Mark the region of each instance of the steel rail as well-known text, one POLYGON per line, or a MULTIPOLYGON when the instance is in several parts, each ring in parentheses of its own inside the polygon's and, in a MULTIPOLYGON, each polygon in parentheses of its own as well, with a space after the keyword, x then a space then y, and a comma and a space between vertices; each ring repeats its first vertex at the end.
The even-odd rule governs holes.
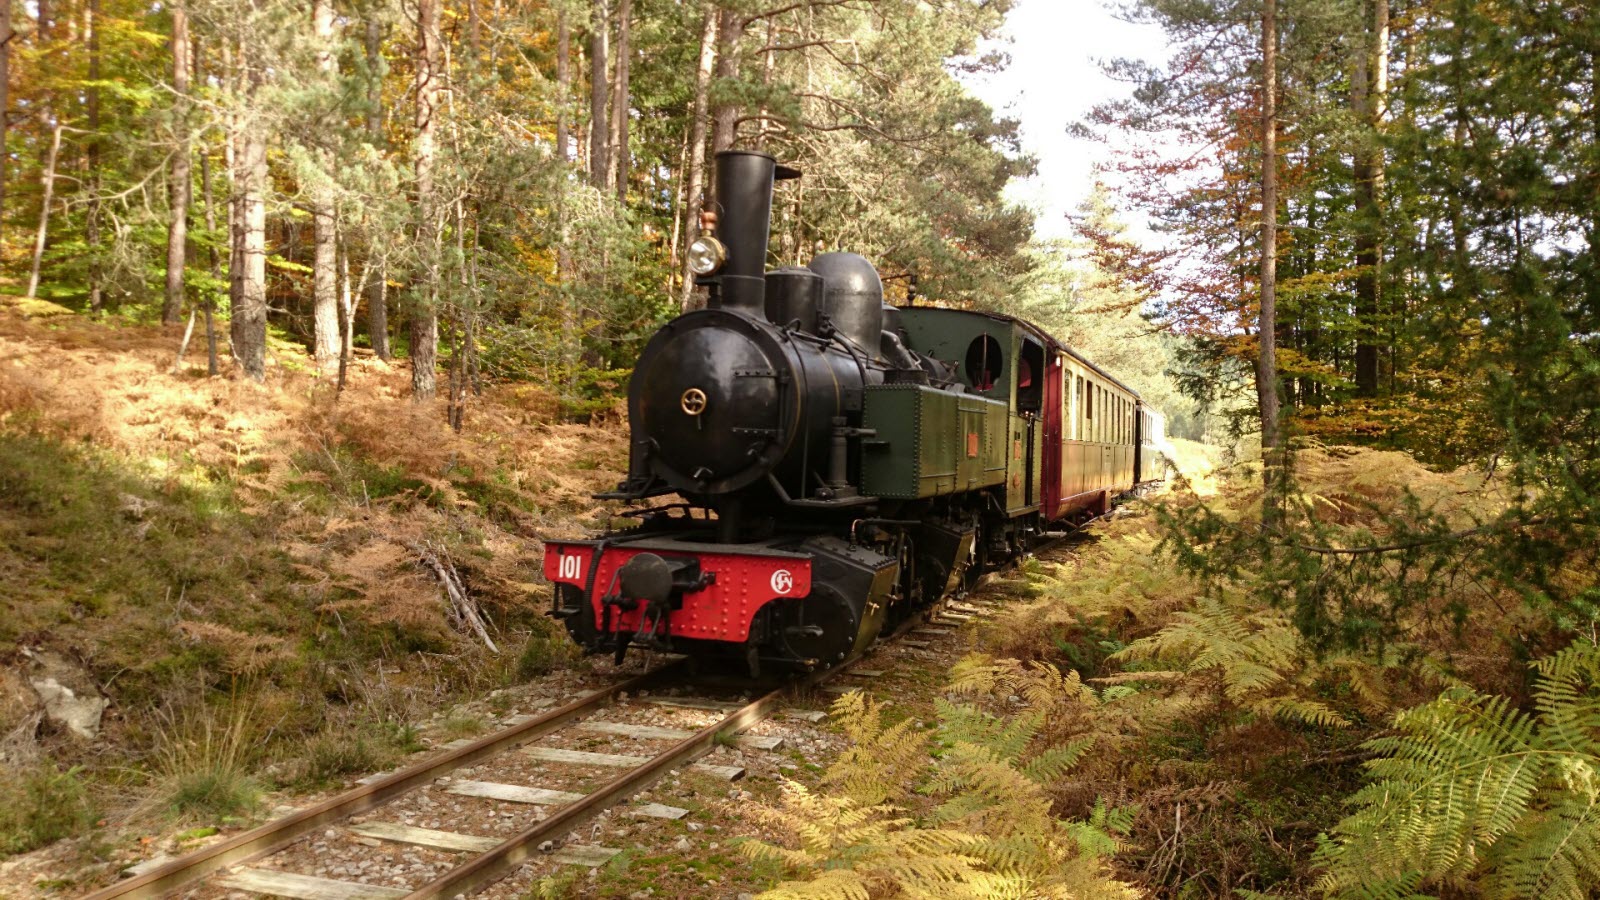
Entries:
POLYGON ((620 775, 542 821, 537 822, 488 851, 451 870, 407 895, 405 900, 441 900, 474 893, 504 877, 515 868, 544 852, 538 848, 552 837, 562 835, 624 799, 641 791, 671 769, 680 767, 710 749, 721 736, 736 734, 771 715, 790 695, 816 685, 841 672, 859 659, 859 654, 843 664, 774 690, 678 743, 641 766, 620 775))
POLYGON ((649 687, 683 668, 681 660, 603 688, 518 725, 484 737, 435 758, 401 771, 176 859, 135 878, 124 880, 85 896, 84 900, 146 900, 163 896, 216 871, 276 851, 322 826, 378 807, 449 772, 547 734, 609 702, 616 695, 649 687))

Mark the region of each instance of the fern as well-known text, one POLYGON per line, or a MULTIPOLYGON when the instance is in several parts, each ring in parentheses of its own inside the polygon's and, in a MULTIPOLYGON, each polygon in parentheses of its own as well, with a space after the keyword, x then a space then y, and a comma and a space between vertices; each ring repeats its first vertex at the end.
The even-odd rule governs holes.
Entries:
POLYGON ((886 728, 882 723, 882 705, 873 701, 858 690, 843 695, 832 705, 830 715, 840 726, 852 743, 824 776, 824 784, 838 787, 844 795, 863 807, 882 804, 926 766, 928 759, 926 740, 909 718, 886 728))
MULTIPOLYGON (((1275 610, 1250 610, 1237 608, 1215 597, 1199 598, 1193 609, 1177 614, 1169 626, 1109 657, 1114 662, 1140 662, 1156 660, 1164 664, 1180 664, 1189 675, 1218 678, 1223 699, 1257 714, 1322 727, 1342 727, 1351 724, 1344 714, 1321 701, 1304 696, 1320 679, 1336 677, 1348 686, 1363 707, 1374 711, 1386 708, 1387 696, 1381 677, 1385 667, 1351 656, 1314 657, 1288 617, 1275 610)), ((1098 679, 1108 683, 1144 680, 1171 680, 1170 672, 1129 672, 1110 679, 1098 679)))
POLYGON ((1076 702, 1092 706, 1099 704, 1099 698, 1093 689, 1082 683, 1077 671, 1062 672, 1053 665, 1041 662, 1022 663, 1014 659, 993 660, 980 655, 972 655, 958 662, 951 670, 950 692, 960 696, 991 696, 1001 698, 1016 696, 1031 707, 1047 712, 1059 705, 1076 702))
MULTIPOLYGON (((882 707, 853 692, 834 704, 834 715, 854 744, 824 775, 823 784, 838 790, 837 795, 820 795, 786 782, 782 807, 762 807, 755 813, 764 823, 795 836, 796 848, 752 840, 741 845, 742 853, 779 862, 810 877, 783 883, 762 896, 771 900, 900 897, 953 898, 1132 897, 1131 889, 1105 875, 1103 859, 1117 850, 1132 820, 1132 811, 1099 805, 1088 821, 1065 821, 1052 815, 1048 787, 1086 755, 1092 739, 1055 746, 1040 739, 1047 709, 1026 709, 1013 716, 998 716, 964 705, 939 702, 939 755, 930 754, 929 738, 905 723, 884 727, 882 707), (909 800, 909 786, 920 783, 937 804, 922 820, 906 815, 900 803, 909 800)), ((972 663, 958 679, 974 690, 1024 693, 1049 706, 1093 692, 1051 668, 972 663)))
POLYGON ((1539 663, 1533 716, 1513 708, 1507 700, 1459 688, 1395 718, 1396 734, 1371 740, 1365 746, 1383 755, 1368 764, 1373 780, 1352 799, 1359 809, 1341 821, 1318 854, 1325 871, 1321 886, 1332 895, 1355 898, 1374 886, 1399 882, 1412 874, 1451 885, 1478 879, 1489 897, 1583 900, 1600 886, 1600 648, 1585 641, 1539 663))
POLYGON ((1282 670, 1294 665, 1300 650, 1300 637, 1284 616, 1271 611, 1243 612, 1232 609, 1216 598, 1201 598, 1192 610, 1178 614, 1172 623, 1156 634, 1137 641, 1111 658, 1118 662, 1139 661, 1152 659, 1185 660, 1189 672, 1217 671, 1221 676, 1227 697, 1237 700, 1274 686, 1285 680, 1282 670))

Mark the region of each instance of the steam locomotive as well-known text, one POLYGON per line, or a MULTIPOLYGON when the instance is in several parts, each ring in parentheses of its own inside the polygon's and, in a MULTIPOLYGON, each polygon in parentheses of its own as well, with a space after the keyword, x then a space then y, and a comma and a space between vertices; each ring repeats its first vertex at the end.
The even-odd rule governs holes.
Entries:
POLYGON ((868 645, 886 628, 1020 554, 1044 531, 1103 513, 1115 498, 1163 477, 1164 418, 1124 384, 1034 325, 1013 317, 965 310, 885 306, 879 274, 855 253, 823 252, 805 266, 766 271, 773 183, 801 175, 762 153, 729 150, 716 155, 714 234, 705 228, 689 254, 698 282, 709 287, 709 305, 664 324, 639 357, 629 389, 630 463, 627 479, 605 498, 635 502, 680 498, 634 511, 639 527, 593 539, 547 542, 544 573, 556 588, 552 612, 584 649, 623 657, 630 646, 732 660, 759 674, 831 665, 868 645))

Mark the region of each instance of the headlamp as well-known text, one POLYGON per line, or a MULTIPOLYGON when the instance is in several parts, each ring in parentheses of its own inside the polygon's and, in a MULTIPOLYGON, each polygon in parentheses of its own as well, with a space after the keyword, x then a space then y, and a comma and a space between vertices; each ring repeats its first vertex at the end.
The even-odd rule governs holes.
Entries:
POLYGON ((719 270, 727 260, 727 250, 724 244, 713 236, 701 236, 690 244, 687 255, 689 270, 698 276, 708 276, 719 270))

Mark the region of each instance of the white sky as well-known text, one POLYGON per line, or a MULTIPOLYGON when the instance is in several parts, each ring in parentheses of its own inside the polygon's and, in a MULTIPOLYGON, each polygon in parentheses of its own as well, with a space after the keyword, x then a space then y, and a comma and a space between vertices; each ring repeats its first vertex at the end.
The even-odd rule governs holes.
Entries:
MULTIPOLYGON (((1159 63, 1165 54, 1166 42, 1159 27, 1129 24, 1116 18, 1107 0, 1017 0, 1004 28, 1006 41, 999 47, 1012 55, 1011 66, 997 75, 968 77, 967 86, 1001 115, 1019 119, 1024 149, 1038 159, 1038 175, 1009 185, 1009 198, 1038 212, 1036 233, 1042 238, 1063 237, 1070 231, 1065 219, 1090 192, 1095 164, 1109 160, 1111 148, 1106 144, 1069 137, 1067 125, 1080 120, 1096 102, 1127 95, 1131 86, 1108 79, 1099 63, 1112 58, 1131 57, 1159 63)), ((1131 210, 1124 214, 1137 224, 1139 217, 1131 210)))

